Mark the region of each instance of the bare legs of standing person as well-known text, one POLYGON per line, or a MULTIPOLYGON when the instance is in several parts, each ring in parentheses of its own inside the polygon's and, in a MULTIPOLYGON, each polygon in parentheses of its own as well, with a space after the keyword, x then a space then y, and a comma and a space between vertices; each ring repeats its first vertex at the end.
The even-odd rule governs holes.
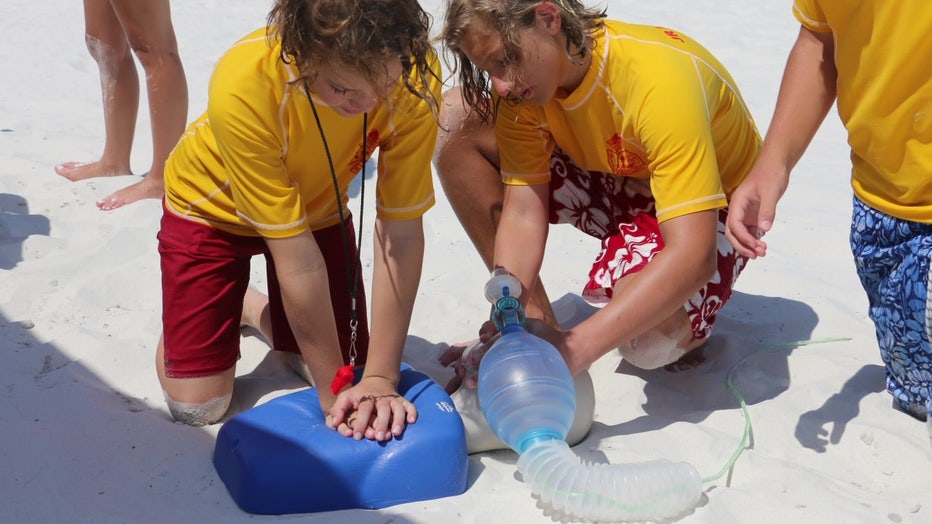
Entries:
POLYGON ((100 210, 112 210, 145 198, 161 198, 164 193, 164 164, 170 152, 183 132, 188 112, 188 89, 172 23, 168 0, 84 0, 87 48, 99 66, 106 136, 103 154, 97 162, 66 162, 55 167, 56 172, 72 181, 105 176, 131 175, 130 158, 138 110, 140 84, 133 54, 138 58, 145 72, 153 145, 152 165, 143 179, 96 202, 100 210))

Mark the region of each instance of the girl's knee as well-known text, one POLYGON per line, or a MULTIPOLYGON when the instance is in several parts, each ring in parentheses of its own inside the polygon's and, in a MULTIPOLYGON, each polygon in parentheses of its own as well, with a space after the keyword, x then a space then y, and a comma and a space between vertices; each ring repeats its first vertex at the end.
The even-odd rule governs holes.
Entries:
POLYGON ((193 403, 176 401, 170 398, 168 394, 163 392, 170 412, 173 418, 177 421, 188 425, 197 426, 207 425, 216 423, 225 415, 231 403, 232 397, 232 393, 222 396, 214 398, 203 403, 193 403))
POLYGON ((439 140, 441 145, 448 139, 454 137, 472 138, 476 134, 492 136, 493 128, 490 124, 482 121, 474 110, 468 106, 462 95, 460 87, 454 87, 443 93, 439 116, 440 126, 439 140))

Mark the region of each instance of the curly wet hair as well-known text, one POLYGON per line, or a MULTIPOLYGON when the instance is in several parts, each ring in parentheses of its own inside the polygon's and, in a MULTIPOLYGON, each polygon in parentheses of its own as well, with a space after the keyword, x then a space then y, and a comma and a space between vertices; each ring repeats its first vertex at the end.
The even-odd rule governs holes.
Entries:
MULTIPOLYGON (((464 101, 471 110, 476 111, 484 122, 494 121, 495 108, 489 102, 491 98, 491 83, 486 73, 472 64, 460 46, 468 28, 476 19, 482 19, 501 35, 507 60, 517 66, 523 52, 518 37, 519 30, 532 26, 535 20, 535 8, 543 2, 539 0, 447 0, 444 26, 440 34, 440 39, 455 59, 449 68, 458 76, 464 101)), ((602 26, 607 10, 587 7, 577 0, 545 0, 556 6, 560 12, 563 33, 566 38, 566 53, 574 62, 583 59, 591 47, 591 31, 602 26)))
POLYGON ((436 113, 437 104, 429 88, 429 77, 435 76, 430 64, 432 49, 429 34, 430 18, 416 0, 276 0, 267 17, 270 36, 281 39, 281 58, 287 63, 296 63, 304 81, 312 80, 320 65, 337 63, 358 72, 376 89, 384 75, 387 61, 397 59, 402 67, 404 84, 411 93, 426 101, 436 113))

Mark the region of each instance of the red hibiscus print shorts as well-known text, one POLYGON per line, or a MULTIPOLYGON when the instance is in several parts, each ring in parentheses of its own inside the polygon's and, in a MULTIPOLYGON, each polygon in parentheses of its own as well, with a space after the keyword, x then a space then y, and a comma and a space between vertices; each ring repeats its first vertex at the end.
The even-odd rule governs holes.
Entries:
MULTIPOLYGON (((560 149, 556 149, 551 157, 550 208, 550 223, 566 223, 602 241, 601 250, 594 262, 582 294, 589 302, 602 303, 611 301, 614 284, 624 276, 636 273, 648 264, 656 254, 663 249, 664 243, 655 214, 655 203, 648 180, 587 171, 579 167, 560 149)), ((719 212, 718 233, 718 270, 711 280, 684 304, 696 339, 703 339, 709 337, 717 314, 731 296, 735 281, 749 259, 736 253, 724 234, 727 210, 722 208, 719 212)))

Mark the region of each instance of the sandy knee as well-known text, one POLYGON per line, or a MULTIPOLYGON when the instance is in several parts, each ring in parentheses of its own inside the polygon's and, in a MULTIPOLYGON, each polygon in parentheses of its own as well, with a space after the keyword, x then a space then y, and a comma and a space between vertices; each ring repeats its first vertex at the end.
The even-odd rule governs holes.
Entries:
POLYGON ((442 158, 445 145, 452 140, 454 136, 459 136, 456 131, 463 129, 469 115, 469 111, 462 98, 461 91, 457 86, 443 93, 442 101, 440 105, 438 119, 440 124, 435 151, 435 162, 442 158))
POLYGON ((636 367, 647 370, 651 370, 670 365, 679 361, 687 354, 705 343, 706 339, 696 339, 690 318, 684 309, 680 309, 661 323, 645 333, 618 347, 620 353, 625 361, 636 367))
POLYGON ((460 87, 456 86, 445 91, 442 95, 442 102, 440 105, 440 123, 443 128, 448 128, 448 122, 461 123, 469 113, 469 111, 465 104, 460 87))
POLYGON ((681 344, 678 339, 656 331, 650 331, 619 347, 619 351, 625 361, 636 367, 647 370, 657 369, 677 361, 693 348, 685 344, 681 344))
POLYGON ((459 87, 454 87, 444 92, 440 106, 439 117, 439 128, 434 157, 435 164, 443 165, 448 156, 452 155, 451 161, 457 162, 458 154, 462 148, 477 150, 491 160, 497 161, 497 146, 495 142, 492 125, 482 119, 477 111, 468 106, 459 87))
POLYGON ((211 399, 202 403, 182 402, 176 401, 170 398, 167 392, 162 391, 170 412, 173 418, 177 421, 188 425, 199 426, 213 424, 219 421, 227 411, 231 403, 232 397, 232 393, 211 399))

